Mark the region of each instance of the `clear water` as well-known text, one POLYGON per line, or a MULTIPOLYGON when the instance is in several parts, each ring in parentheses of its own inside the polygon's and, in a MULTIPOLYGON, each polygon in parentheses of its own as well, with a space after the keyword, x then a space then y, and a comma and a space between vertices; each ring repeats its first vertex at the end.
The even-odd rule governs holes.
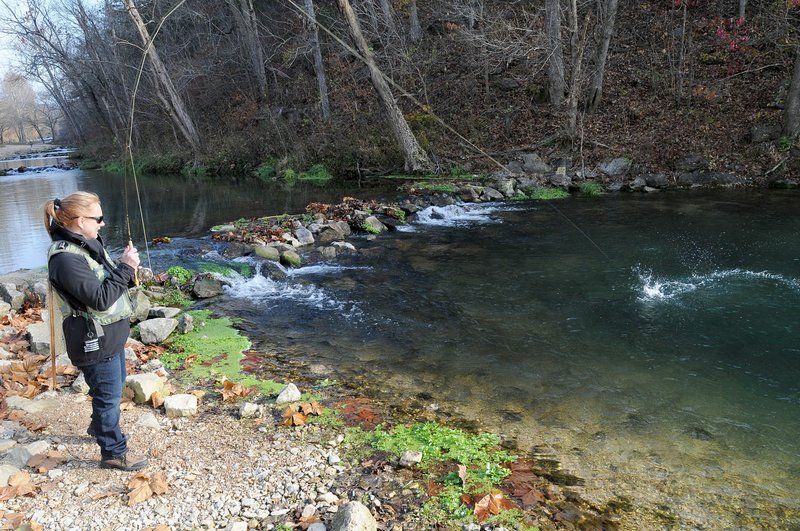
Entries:
MULTIPOLYGON (((145 257, 145 237, 132 177, 98 171, 47 169, 0 177, 0 274, 24 268, 33 268, 45 265, 46 251, 50 241, 43 224, 43 206, 46 201, 79 190, 91 191, 99 194, 107 224, 102 233, 111 250, 120 250, 128 240, 128 218, 134 242, 145 257)), ((181 176, 144 176, 137 177, 148 241, 160 236, 179 237, 204 237, 212 226, 243 218, 301 212, 311 201, 338 202, 344 196, 373 195, 377 191, 347 187, 318 187, 302 184, 289 188, 268 185, 253 179, 241 182, 186 179, 181 176)), ((4 161, 17 167, 17 161, 4 161)))
MULTIPOLYGON (((635 509, 623 516, 626 527, 640 529, 667 527, 800 529, 800 243, 797 193, 786 191, 685 192, 648 195, 621 195, 592 200, 575 198, 554 204, 530 203, 428 212, 421 223, 371 242, 355 238, 358 254, 294 271, 281 280, 259 276, 237 280, 216 303, 226 313, 243 318, 246 331, 259 345, 327 366, 331 377, 370 382, 371 391, 398 398, 419 396, 517 440, 519 448, 557 457, 564 469, 585 479, 585 485, 573 488, 597 504, 624 499, 635 509), (592 237, 591 244, 570 222, 592 237)), ((166 265, 212 246, 198 239, 211 225, 241 217, 300 211, 310 200, 337 200, 343 191, 305 190, 281 191, 248 184, 221 186, 175 178, 140 181, 149 235, 184 235, 169 246, 154 248, 154 261, 166 265)), ((44 200, 78 189, 97 190, 103 199, 109 239, 121 246, 126 238, 122 177, 78 171, 0 178, 0 272, 41 264, 46 244, 39 213, 44 200)), ((221 259, 212 251, 204 259, 221 259)))
POLYGON ((266 345, 289 349, 327 366, 340 378, 364 377, 387 396, 431 395, 434 402, 516 439, 521 448, 557 456, 566 470, 586 479, 580 493, 599 504, 625 498, 636 508, 624 517, 629 527, 679 526, 703 528, 795 528, 800 526, 800 248, 796 193, 737 191, 611 197, 598 200, 572 200, 556 203, 558 211, 540 203, 458 212, 441 211, 410 231, 381 237, 377 242, 357 241, 361 254, 324 269, 303 269, 285 281, 243 280, 228 291, 234 302, 225 305, 250 321, 246 331, 266 345), (565 219, 565 215, 588 234, 608 259, 565 219))

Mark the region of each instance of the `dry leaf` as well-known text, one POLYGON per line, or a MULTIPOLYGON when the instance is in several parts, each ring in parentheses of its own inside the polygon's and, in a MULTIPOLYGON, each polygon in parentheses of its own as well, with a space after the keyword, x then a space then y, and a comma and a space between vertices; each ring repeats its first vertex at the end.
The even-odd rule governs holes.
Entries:
POLYGON ((194 395, 198 400, 199 401, 203 400, 206 394, 206 391, 202 390, 193 390, 188 393, 194 395))
POLYGON ((307 417, 301 413, 299 411, 297 406, 289 406, 282 414, 284 419, 283 425, 288 426, 301 426, 307 423, 307 417))
POLYGON ((315 401, 310 403, 304 403, 300 405, 300 410, 303 414, 308 415, 322 415, 324 408, 317 402, 315 401))
POLYGON ((467 473, 466 466, 462 464, 458 464, 458 476, 461 480, 463 487, 466 483, 466 479, 467 473))
POLYGON ((91 497, 92 500, 95 501, 105 498, 113 496, 115 496, 117 493, 113 491, 106 491, 104 492, 100 492, 93 495, 91 497))
POLYGON ((481 497, 477 496, 478 500, 475 504, 474 511, 475 516, 478 521, 482 522, 492 515, 496 515, 505 510, 517 508, 516 504, 507 498, 500 492, 494 492, 481 497))
POLYGON ((237 400, 244 397, 253 394, 254 390, 246 388, 241 383, 235 383, 229 380, 225 380, 223 384, 223 391, 222 393, 224 401, 237 400))
POLYGON ((156 391, 152 393, 151 397, 151 401, 153 408, 159 408, 163 405, 165 400, 160 393, 156 391))
POLYGON ((306 530, 315 523, 321 522, 320 518, 316 515, 311 515, 307 517, 301 517, 298 524, 301 529, 306 530))
POLYGON ((132 410, 136 407, 133 401, 127 398, 123 398, 120 403, 120 411, 125 411, 132 410))
POLYGON ((135 504, 146 500, 152 497, 153 493, 152 489, 150 487, 149 483, 145 482, 134 488, 128 493, 128 506, 131 506, 135 504))
POLYGON ((165 475, 159 471, 150 481, 150 486, 152 490, 155 495, 161 495, 166 493, 169 489, 166 479, 165 475))

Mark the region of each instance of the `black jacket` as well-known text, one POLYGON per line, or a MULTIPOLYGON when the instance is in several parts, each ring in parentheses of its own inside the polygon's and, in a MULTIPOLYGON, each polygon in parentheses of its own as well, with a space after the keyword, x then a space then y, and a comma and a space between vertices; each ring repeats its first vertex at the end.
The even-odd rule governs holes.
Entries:
POLYGON ((70 252, 62 252, 54 255, 50 258, 48 266, 49 278, 55 290, 81 315, 73 316, 64 316, 63 327, 69 357, 73 364, 79 367, 93 364, 123 351, 130 332, 130 323, 128 318, 102 327, 104 336, 100 339, 100 350, 86 353, 83 348, 87 333, 93 325, 92 320, 87 320, 85 311, 87 306, 101 311, 107 309, 124 294, 131 285, 134 277, 134 269, 126 264, 120 263, 115 267, 105 259, 102 239, 88 240, 60 226, 53 225, 52 240, 73 242, 88 251, 92 259, 103 265, 107 273, 106 277, 101 283, 90 268, 84 257, 70 252))

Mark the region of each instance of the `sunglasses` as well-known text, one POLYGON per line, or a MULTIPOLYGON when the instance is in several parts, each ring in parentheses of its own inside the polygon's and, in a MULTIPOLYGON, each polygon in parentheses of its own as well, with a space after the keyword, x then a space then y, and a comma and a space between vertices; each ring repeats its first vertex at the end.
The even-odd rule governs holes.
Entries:
POLYGON ((102 223, 104 219, 104 215, 103 217, 102 215, 97 217, 89 216, 82 216, 87 219, 91 219, 95 220, 98 224, 102 223))

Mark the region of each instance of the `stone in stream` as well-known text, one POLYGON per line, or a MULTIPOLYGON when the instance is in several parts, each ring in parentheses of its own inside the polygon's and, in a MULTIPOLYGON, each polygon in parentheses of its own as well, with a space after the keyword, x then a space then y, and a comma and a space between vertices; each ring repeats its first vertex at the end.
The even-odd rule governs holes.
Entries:
POLYGON ((331 524, 331 531, 377 531, 377 522, 368 509, 368 508, 359 502, 352 501, 340 507, 335 516, 331 524))
POLYGON ((155 306, 150 308, 148 315, 149 318, 174 318, 180 314, 181 314, 182 310, 178 308, 161 306, 155 306))
POLYGON ((222 294, 222 286, 220 282, 214 278, 206 277, 207 278, 198 279, 194 284, 192 292, 199 298, 209 298, 222 294))
POLYGON ((336 247, 330 246, 326 246, 324 247, 317 247, 317 251, 322 259, 327 260, 331 260, 336 258, 336 247))
POLYGON ((297 239, 301 245, 312 245, 315 241, 314 237, 311 231, 303 227, 295 229, 295 235, 297 239))
POLYGON ((280 257, 281 263, 288 266, 297 268, 301 266, 302 262, 300 256, 296 252, 292 251, 283 251, 280 257))
POLYGON ((141 340, 145 345, 162 343, 174 331, 178 324, 177 319, 167 318, 156 318, 145 321, 139 324, 141 340))
POLYGON ((380 233, 384 232, 388 230, 385 224, 380 221, 377 217, 373 216, 368 216, 364 221, 362 227, 369 232, 373 232, 380 233))
POLYGON ((266 245, 260 245, 255 248, 255 254, 260 257, 273 261, 280 261, 280 251, 274 247, 266 245))

